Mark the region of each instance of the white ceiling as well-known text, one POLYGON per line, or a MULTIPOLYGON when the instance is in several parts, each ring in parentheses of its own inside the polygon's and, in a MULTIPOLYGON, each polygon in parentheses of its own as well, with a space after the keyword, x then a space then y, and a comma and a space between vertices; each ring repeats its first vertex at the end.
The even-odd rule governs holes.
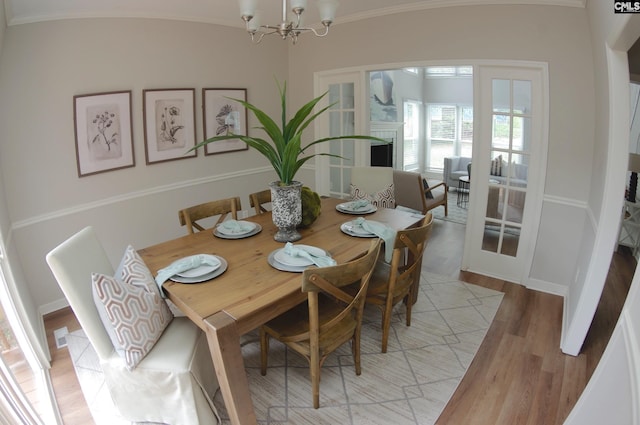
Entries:
MULTIPOLYGON (((239 15, 239 9, 236 0, 4 0, 7 24, 12 25, 62 19, 79 18, 114 17, 158 18, 211 23, 229 26, 244 27, 239 15)), ((341 0, 337 11, 336 24, 395 13, 439 7, 472 5, 479 4, 533 4, 575 7, 584 7, 587 0, 341 0)), ((258 0, 262 23, 278 24, 281 19, 281 0, 258 0)), ((319 21, 315 1, 310 0, 304 23, 311 25, 319 21)))

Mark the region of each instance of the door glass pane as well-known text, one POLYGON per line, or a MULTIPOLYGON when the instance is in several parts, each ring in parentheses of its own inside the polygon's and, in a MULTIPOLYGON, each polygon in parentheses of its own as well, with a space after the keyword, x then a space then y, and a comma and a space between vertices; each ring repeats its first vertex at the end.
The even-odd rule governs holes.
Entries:
POLYGON ((354 83, 342 83, 342 109, 354 109, 354 83))
POLYGON ((510 144, 511 128, 511 117, 507 115, 494 114, 493 118, 492 127, 492 148, 509 149, 510 144))
POLYGON ((510 80, 494 79, 492 82, 492 89, 493 109, 494 113, 511 113, 511 99, 510 101, 511 93, 510 80))
POLYGON ((355 124, 354 119, 354 113, 353 111, 343 112, 343 126, 341 135, 353 135, 354 133, 354 128, 355 124))
POLYGON ((330 111, 329 115, 330 137, 335 137, 340 135, 341 131, 340 113, 338 112, 330 111))
POLYGON ((345 140, 342 142, 343 146, 343 153, 342 155, 344 159, 344 165, 351 166, 355 165, 354 164, 355 153, 354 140, 348 139, 350 140, 345 140))
POLYGON ((490 176, 489 181, 495 183, 505 183, 501 177, 506 176, 506 167, 508 159, 508 153, 501 151, 495 151, 495 150, 491 152, 490 162, 491 160, 490 169, 490 176))
POLYGON ((526 192, 519 190, 511 189, 507 191, 506 215, 504 218, 509 221, 515 223, 521 224, 526 196, 526 192))
POLYGON ((482 250, 497 253, 500 233, 500 226, 494 222, 489 221, 485 221, 484 232, 482 243, 482 250))
POLYGON ((343 174, 343 185, 342 192, 348 194, 350 193, 351 171, 351 168, 345 168, 343 174))
POLYGON ((513 82, 513 105, 514 113, 519 114, 532 114, 531 92, 532 88, 531 81, 515 80, 513 82))
POLYGON ((507 170, 503 170, 504 174, 509 176, 509 184, 516 187, 525 188, 527 187, 528 179, 528 166, 529 156, 527 155, 513 153, 511 156, 511 161, 508 165, 507 170))
MULTIPOLYGON (((337 155, 340 156, 341 154, 341 141, 337 140, 333 140, 329 142, 329 153, 333 155, 337 155)), ((341 159, 337 157, 330 157, 329 159, 330 165, 340 165, 341 159)))
POLYGON ((329 109, 339 109, 340 105, 339 103, 340 97, 340 86, 335 84, 329 86, 328 94, 329 104, 332 105, 329 109))
POLYGON ((523 144, 524 146, 523 139, 523 123, 524 117, 514 116, 513 119, 512 138, 512 142, 511 140, 513 150, 522 150, 523 144))
POLYGON ((488 196, 486 216, 488 218, 498 219, 498 220, 502 218, 504 209, 504 188, 499 184, 494 184, 490 183, 488 196))
POLYGON ((520 236, 520 228, 518 227, 506 225, 504 229, 500 252, 501 254, 510 256, 514 257, 518 255, 517 254, 520 236))
POLYGON ((329 171, 330 175, 330 191, 335 193, 342 192, 343 188, 341 178, 341 172, 340 168, 332 167, 331 167, 329 171))

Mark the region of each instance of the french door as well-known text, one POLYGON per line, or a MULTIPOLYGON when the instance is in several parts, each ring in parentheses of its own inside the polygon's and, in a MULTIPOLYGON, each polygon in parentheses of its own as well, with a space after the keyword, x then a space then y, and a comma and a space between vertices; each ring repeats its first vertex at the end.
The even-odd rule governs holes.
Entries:
POLYGON ((542 199, 546 164, 548 116, 547 100, 546 66, 541 64, 525 64, 512 66, 479 65, 476 74, 474 99, 477 116, 475 120, 472 169, 469 211, 463 265, 463 269, 521 284, 530 271, 542 206, 542 199))
MULTIPOLYGON (((315 129, 316 139, 335 136, 359 134, 365 134, 364 98, 362 90, 363 72, 347 72, 335 74, 316 75, 316 95, 328 92, 319 108, 332 105, 330 109, 319 117, 315 123, 315 129)), ((319 194, 345 198, 350 194, 349 186, 351 179, 351 167, 369 164, 370 156, 370 142, 363 140, 344 139, 316 145, 317 152, 331 154, 337 156, 316 156, 316 190, 319 194)))

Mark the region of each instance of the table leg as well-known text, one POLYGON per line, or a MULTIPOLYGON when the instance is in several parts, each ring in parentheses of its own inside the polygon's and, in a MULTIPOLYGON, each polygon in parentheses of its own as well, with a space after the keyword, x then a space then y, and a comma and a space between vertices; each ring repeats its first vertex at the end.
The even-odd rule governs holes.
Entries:
POLYGON ((219 312, 205 319, 205 325, 207 338, 220 387, 232 425, 255 425, 257 422, 253 406, 241 350, 239 335, 235 320, 224 312, 219 312))

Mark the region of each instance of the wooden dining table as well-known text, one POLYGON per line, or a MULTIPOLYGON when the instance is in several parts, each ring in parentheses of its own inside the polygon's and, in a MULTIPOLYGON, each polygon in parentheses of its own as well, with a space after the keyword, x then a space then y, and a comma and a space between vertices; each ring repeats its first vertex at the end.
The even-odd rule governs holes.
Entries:
MULTIPOLYGON (((191 255, 202 254, 218 255, 227 261, 227 271, 211 280, 195 284, 184 284, 169 280, 163 284, 164 293, 178 308, 206 333, 221 391, 232 425, 256 424, 256 418, 251 398, 240 345, 240 336, 255 329, 261 325, 305 300, 307 295, 301 291, 301 274, 277 270, 269 264, 268 257, 273 251, 282 248, 285 244, 275 241, 273 237, 277 230, 272 221, 271 212, 246 218, 262 226, 262 231, 254 236, 240 239, 224 239, 216 237, 211 230, 188 235, 139 250, 140 255, 154 275, 161 269, 180 259, 191 255)), ((369 238, 349 236, 340 230, 340 225, 357 217, 336 211, 336 206, 345 200, 324 197, 320 216, 310 227, 300 230, 302 238, 298 243, 323 248, 339 263, 347 262, 366 252, 371 242, 369 238)), ((421 215, 393 209, 379 208, 376 212, 366 215, 366 220, 375 220, 397 230, 412 227, 422 219, 421 215)))

